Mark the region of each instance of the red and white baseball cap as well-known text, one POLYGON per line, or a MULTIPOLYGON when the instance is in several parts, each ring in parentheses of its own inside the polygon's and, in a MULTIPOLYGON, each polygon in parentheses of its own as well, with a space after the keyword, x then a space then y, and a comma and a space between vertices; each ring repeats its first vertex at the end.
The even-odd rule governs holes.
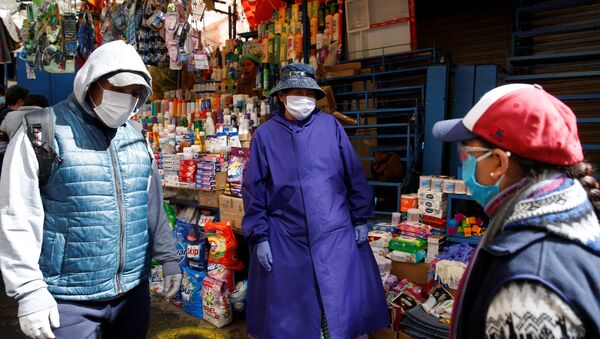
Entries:
POLYGON ((548 164, 561 165, 571 165, 582 161, 584 157, 578 133, 576 119, 572 110, 557 98, 549 94, 539 85, 523 84, 510 84, 497 87, 486 93, 471 109, 464 118, 441 121, 435 124, 432 131, 435 138, 448 142, 455 141, 461 141, 479 137, 501 148, 512 152, 524 158, 548 164))

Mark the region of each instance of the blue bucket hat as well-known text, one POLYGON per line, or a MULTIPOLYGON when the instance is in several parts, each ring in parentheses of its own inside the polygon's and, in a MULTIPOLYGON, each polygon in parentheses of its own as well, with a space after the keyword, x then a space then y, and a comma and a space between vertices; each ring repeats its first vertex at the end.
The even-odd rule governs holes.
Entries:
POLYGON ((280 91, 288 89, 294 89, 298 88, 303 89, 311 89, 315 91, 316 99, 319 100, 326 96, 326 94, 317 83, 315 79, 315 72, 312 66, 302 63, 293 63, 282 68, 280 72, 280 79, 276 86, 270 91, 270 96, 274 96, 280 91))

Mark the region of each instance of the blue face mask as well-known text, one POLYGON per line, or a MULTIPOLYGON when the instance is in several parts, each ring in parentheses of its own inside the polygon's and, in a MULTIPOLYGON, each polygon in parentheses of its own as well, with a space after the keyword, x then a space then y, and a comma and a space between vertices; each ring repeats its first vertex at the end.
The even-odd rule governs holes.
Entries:
POLYGON ((476 166, 477 162, 491 155, 491 151, 477 158, 471 154, 467 156, 462 165, 462 177, 466 185, 470 190, 472 198, 480 205, 484 207, 496 196, 500 193, 500 184, 504 176, 503 176, 493 185, 482 185, 476 181, 476 166))
POLYGON ((4 96, 0 96, 0 106, 4 105, 5 103, 5 98, 4 96))

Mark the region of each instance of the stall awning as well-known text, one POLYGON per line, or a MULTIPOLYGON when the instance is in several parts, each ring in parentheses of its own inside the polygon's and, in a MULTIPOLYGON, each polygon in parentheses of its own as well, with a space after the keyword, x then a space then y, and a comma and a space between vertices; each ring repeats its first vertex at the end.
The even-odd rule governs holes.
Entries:
POLYGON ((278 9, 284 6, 286 2, 281 0, 242 0, 242 5, 251 29, 255 29, 258 24, 268 20, 273 16, 273 12, 278 9))

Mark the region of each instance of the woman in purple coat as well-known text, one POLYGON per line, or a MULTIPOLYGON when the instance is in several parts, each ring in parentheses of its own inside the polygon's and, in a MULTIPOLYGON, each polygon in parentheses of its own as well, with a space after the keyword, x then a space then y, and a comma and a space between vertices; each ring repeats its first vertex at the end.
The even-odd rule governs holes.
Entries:
POLYGON ((259 128, 253 136, 249 166, 245 174, 243 193, 246 214, 243 220, 243 229, 251 248, 249 274, 247 319, 248 335, 262 339, 280 338, 319 339, 323 323, 331 338, 349 339, 388 326, 389 318, 384 293, 376 263, 367 240, 367 219, 372 216, 371 202, 372 192, 353 148, 344 130, 334 117, 315 108, 316 100, 326 96, 315 81, 313 67, 303 64, 292 64, 282 68, 280 81, 272 91, 271 96, 277 95, 282 107, 281 112, 259 128))

